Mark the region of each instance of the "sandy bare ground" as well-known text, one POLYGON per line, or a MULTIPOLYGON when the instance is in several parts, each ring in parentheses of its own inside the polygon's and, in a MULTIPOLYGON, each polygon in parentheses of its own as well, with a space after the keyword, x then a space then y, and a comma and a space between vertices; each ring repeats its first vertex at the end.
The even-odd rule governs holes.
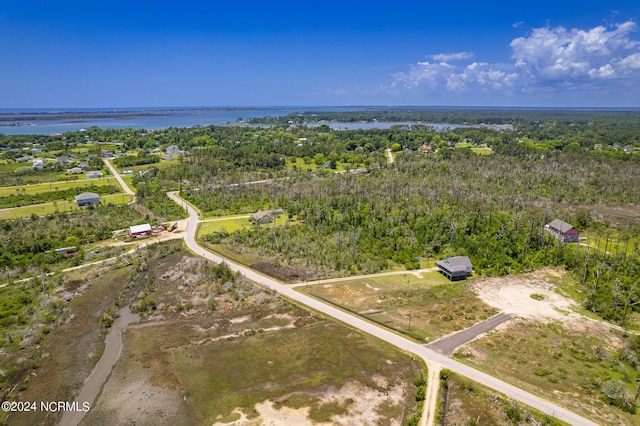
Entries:
POLYGON ((438 398, 440 386, 440 365, 436 363, 428 363, 427 367, 428 369, 428 375, 426 392, 424 404, 424 410, 421 419, 420 426, 435 426, 436 422, 436 415, 438 408, 438 398))
POLYGON ((548 275, 564 273, 555 270, 543 269, 529 274, 504 277, 494 277, 473 282, 470 288, 477 293, 479 298, 489 305, 506 313, 526 319, 541 321, 560 320, 579 320, 584 317, 572 311, 576 303, 558 293, 555 285, 548 280, 548 275), (539 301, 534 297, 543 299, 539 301))
MULTIPOLYGON (((283 425, 296 426, 376 425, 385 418, 378 414, 378 410, 383 411, 388 404, 397 405, 403 405, 405 395, 402 386, 398 385, 391 387, 385 393, 355 382, 349 382, 339 389, 331 389, 318 397, 320 404, 328 404, 332 403, 343 404, 348 400, 346 414, 333 416, 330 423, 321 423, 312 421, 309 417, 310 406, 296 409, 284 406, 277 407, 274 401, 267 400, 253 406, 260 416, 249 419, 238 407, 234 412, 239 415, 239 419, 226 423, 216 422, 213 426, 278 426, 283 425)), ((387 387, 386 379, 381 377, 373 377, 380 387, 387 387)), ((387 424, 400 426, 402 420, 398 419, 387 424)))
MULTIPOLYGON (((504 312, 527 321, 545 322, 561 321, 575 332, 592 333, 597 334, 614 346, 619 346, 621 342, 611 330, 615 330, 627 333, 636 333, 607 322, 590 318, 578 313, 575 309, 579 307, 577 303, 559 293, 557 288, 550 278, 554 276, 562 276, 568 272, 558 269, 546 268, 527 274, 503 277, 495 277, 476 281, 471 284, 472 290, 476 292, 479 298, 489 305, 504 312)), ((508 323, 497 326, 496 330, 502 330, 508 328, 508 323)))

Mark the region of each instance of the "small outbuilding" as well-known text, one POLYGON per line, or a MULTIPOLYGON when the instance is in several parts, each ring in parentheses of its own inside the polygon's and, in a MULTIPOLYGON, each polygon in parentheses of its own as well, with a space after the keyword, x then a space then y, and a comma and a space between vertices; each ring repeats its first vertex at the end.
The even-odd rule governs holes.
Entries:
POLYGON ((436 266, 439 272, 452 281, 463 280, 472 275, 472 265, 468 256, 456 256, 444 260, 436 261, 436 266))
POLYGON ((151 224, 140 224, 142 225, 137 225, 129 227, 129 235, 131 239, 141 238, 146 237, 148 237, 152 235, 152 229, 150 225, 151 224))
POLYGON ((91 205, 100 204, 100 196, 97 194, 89 192, 85 192, 75 196, 75 201, 78 206, 84 206, 91 205))
POLYGON ((545 228, 550 235, 562 242, 579 242, 579 232, 576 228, 569 224, 559 219, 554 219, 553 221, 545 225, 545 228))

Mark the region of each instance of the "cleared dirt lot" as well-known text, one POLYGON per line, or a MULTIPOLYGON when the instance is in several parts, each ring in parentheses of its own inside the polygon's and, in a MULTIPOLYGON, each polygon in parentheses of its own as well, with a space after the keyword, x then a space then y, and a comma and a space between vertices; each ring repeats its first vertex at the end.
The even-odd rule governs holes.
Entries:
POLYGON ((579 320, 581 316, 572 312, 572 308, 577 306, 575 302, 557 292, 556 286, 548 277, 564 273, 550 269, 544 269, 533 273, 506 277, 497 277, 484 279, 472 282, 470 287, 484 303, 499 310, 522 318, 540 321, 559 320, 579 320))
POLYGON ((457 358, 539 395, 547 397, 551 396, 561 404, 602 424, 640 425, 640 416, 631 414, 609 404, 603 394, 606 387, 619 383, 631 398, 635 392, 635 378, 639 374, 627 359, 628 347, 634 337, 626 335, 619 327, 580 315, 577 303, 562 294, 555 283, 572 281, 563 270, 545 269, 527 274, 479 280, 473 283, 472 288, 484 302, 502 311, 515 315, 516 319, 502 325, 487 335, 465 345, 456 352, 457 358))

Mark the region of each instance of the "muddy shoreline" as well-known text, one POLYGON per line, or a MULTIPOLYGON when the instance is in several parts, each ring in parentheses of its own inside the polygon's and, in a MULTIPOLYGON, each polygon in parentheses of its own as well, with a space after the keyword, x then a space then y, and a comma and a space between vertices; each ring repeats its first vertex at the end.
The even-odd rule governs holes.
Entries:
MULTIPOLYGON (((102 387, 107 380, 113 367, 118 360, 122 351, 123 344, 122 337, 122 332, 131 324, 138 321, 140 319, 139 315, 132 313, 127 305, 119 311, 119 317, 115 320, 108 333, 105 339, 105 349, 100 359, 89 376, 85 381, 78 395, 75 399, 79 407, 83 407, 87 403, 91 406, 95 403, 96 398, 102 387)), ((80 423, 86 414, 83 410, 65 412, 59 424, 64 425, 76 426, 80 423)))

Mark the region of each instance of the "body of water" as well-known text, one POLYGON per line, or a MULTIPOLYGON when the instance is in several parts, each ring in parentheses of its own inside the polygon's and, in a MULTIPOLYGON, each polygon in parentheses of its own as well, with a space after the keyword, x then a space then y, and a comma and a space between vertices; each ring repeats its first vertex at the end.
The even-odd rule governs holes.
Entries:
POLYGON ((22 134, 42 134, 47 135, 90 128, 94 126, 104 129, 108 128, 121 129, 125 128, 144 129, 160 129, 172 127, 188 127, 232 123, 256 117, 280 116, 305 110, 301 108, 284 108, 198 108, 120 109, 79 109, 57 110, 0 110, 0 133, 9 135, 22 134))
MULTIPOLYGON (((195 108, 141 108, 40 110, 32 109, 0 109, 0 134, 12 135, 25 134, 35 134, 48 135, 86 129, 92 127, 120 129, 128 128, 139 129, 163 129, 171 127, 186 127, 216 125, 243 122, 252 118, 263 117, 275 117, 310 111, 359 111, 370 107, 295 107, 235 108, 231 107, 195 108)), ((419 124, 428 126, 440 131, 464 127, 481 127, 456 124, 413 122, 356 122, 342 123, 332 122, 328 125, 335 130, 375 129, 387 129, 393 126, 419 124)), ((510 126, 481 126, 501 130, 510 129, 510 126)), ((309 127, 325 123, 310 124, 309 127)))

